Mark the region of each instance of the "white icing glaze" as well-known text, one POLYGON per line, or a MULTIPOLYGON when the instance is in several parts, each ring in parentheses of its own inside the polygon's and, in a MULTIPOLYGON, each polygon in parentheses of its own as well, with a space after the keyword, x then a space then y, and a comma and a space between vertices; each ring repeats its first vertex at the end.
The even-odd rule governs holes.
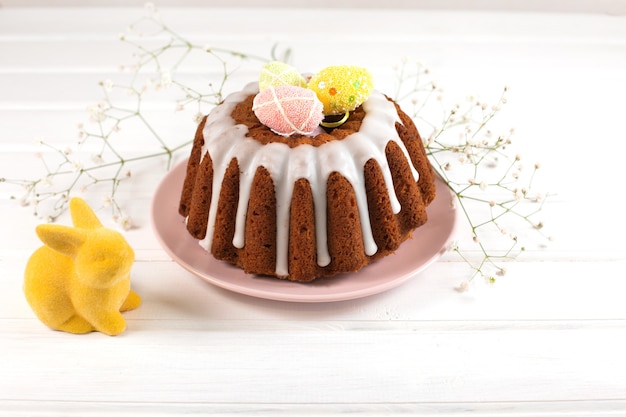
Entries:
POLYGON ((225 171, 233 158, 237 158, 240 174, 240 187, 233 245, 238 248, 244 248, 245 225, 252 181, 259 165, 265 167, 273 180, 276 194, 277 208, 276 275, 288 276, 288 246, 290 207, 294 185, 297 180, 303 178, 310 182, 315 209, 317 263, 323 267, 331 262, 327 244, 326 191, 327 179, 332 172, 338 172, 350 182, 355 193, 362 229, 364 247, 367 255, 374 255, 377 250, 370 223, 364 177, 364 166, 368 160, 374 159, 380 167, 388 190, 393 212, 398 213, 401 209, 393 187, 392 177, 384 151, 389 141, 395 141, 407 157, 414 179, 418 181, 418 174, 412 164, 408 153, 395 128, 395 123, 400 121, 395 105, 375 90, 363 105, 366 114, 359 131, 341 140, 330 141, 320 146, 302 145, 292 148, 282 143, 271 143, 266 145, 246 136, 248 130, 245 125, 236 125, 231 116, 235 106, 249 96, 258 92, 258 83, 250 83, 242 91, 229 95, 224 102, 209 114, 203 132, 205 142, 202 151, 203 158, 208 151, 213 164, 213 182, 206 237, 200 243, 207 251, 211 251, 218 200, 225 171))

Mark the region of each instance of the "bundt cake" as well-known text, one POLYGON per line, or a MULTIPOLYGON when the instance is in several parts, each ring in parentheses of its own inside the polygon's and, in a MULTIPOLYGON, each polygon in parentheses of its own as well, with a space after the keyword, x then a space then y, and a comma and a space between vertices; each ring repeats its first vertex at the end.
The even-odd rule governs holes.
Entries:
POLYGON ((307 282, 315 279, 358 270, 375 260, 394 252, 413 230, 427 222, 426 208, 435 196, 434 175, 415 125, 393 100, 374 90, 362 104, 351 112, 345 123, 333 128, 318 128, 312 135, 292 134, 288 136, 277 133, 259 121, 253 110, 254 100, 259 92, 259 83, 251 83, 241 91, 230 95, 204 118, 198 126, 187 167, 179 208, 180 214, 185 217, 188 231, 214 257, 236 265, 248 273, 273 276, 294 281, 307 282))

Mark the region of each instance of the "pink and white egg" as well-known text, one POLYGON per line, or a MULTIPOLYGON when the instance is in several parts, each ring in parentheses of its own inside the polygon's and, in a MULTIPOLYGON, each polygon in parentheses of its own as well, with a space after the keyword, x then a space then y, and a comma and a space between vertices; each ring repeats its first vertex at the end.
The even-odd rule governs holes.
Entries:
POLYGON ((319 124, 324 119, 323 105, 314 91, 298 86, 285 85, 281 86, 270 86, 256 95, 253 101, 253 110, 259 121, 281 136, 290 136, 296 134, 308 136, 313 136, 319 132, 319 124))

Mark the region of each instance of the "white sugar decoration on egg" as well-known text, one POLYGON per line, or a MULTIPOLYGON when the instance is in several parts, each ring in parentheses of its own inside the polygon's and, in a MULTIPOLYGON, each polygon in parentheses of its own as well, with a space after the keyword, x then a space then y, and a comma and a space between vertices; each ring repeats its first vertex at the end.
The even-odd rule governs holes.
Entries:
MULTIPOLYGON (((407 149, 396 131, 395 122, 401 123, 394 104, 376 90, 363 105, 365 113, 360 130, 341 140, 333 140, 316 147, 306 144, 291 148, 285 144, 276 142, 264 145, 254 139, 247 137, 248 130, 245 125, 237 125, 231 116, 234 107, 248 96, 258 92, 258 85, 252 82, 240 92, 232 94, 209 114, 203 132, 205 142, 202 152, 203 156, 208 152, 213 163, 213 197, 210 204, 206 236, 200 243, 210 253, 215 229, 216 212, 223 179, 227 168, 233 158, 237 159, 240 172, 240 190, 233 245, 238 248, 245 247, 245 224, 253 179, 258 167, 263 166, 270 174, 275 186, 277 203, 277 241, 276 276, 289 275, 288 266, 289 214, 294 184, 299 179, 306 179, 311 187, 315 209, 317 264, 323 267, 331 262, 327 241, 326 185, 329 175, 336 171, 351 183, 357 201, 366 255, 374 255, 377 249, 370 223, 363 169, 368 160, 373 159, 378 163, 386 184, 394 213, 398 213, 401 208, 395 192, 385 150, 390 141, 395 142, 411 162, 407 149)), ((418 181, 418 173, 409 162, 414 179, 418 181)))

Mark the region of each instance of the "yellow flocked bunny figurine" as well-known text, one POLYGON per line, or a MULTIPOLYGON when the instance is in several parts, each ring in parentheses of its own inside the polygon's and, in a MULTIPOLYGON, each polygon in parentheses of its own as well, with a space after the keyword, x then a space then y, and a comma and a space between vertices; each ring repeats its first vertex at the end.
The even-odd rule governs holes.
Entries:
POLYGON ((130 287, 130 272, 134 259, 134 252, 122 235, 114 230, 103 227, 96 215, 83 199, 73 198, 70 202, 70 211, 74 227, 51 224, 37 225, 36 232, 45 245, 34 252, 27 264, 25 274, 24 289, 27 301, 39 319, 50 328, 77 334, 99 331, 109 335, 118 335, 126 329, 126 323, 120 312, 137 308, 142 300, 130 287))

